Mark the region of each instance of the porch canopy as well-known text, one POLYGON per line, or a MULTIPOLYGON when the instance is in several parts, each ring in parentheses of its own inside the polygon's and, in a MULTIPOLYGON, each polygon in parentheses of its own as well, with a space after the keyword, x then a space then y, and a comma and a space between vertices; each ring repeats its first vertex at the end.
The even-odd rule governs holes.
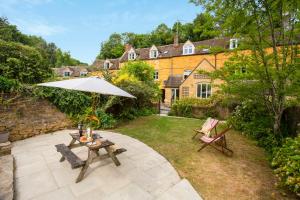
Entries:
POLYGON ((60 81, 49 82, 38 84, 38 86, 54 87, 72 90, 82 91, 86 92, 97 93, 105 95, 110 95, 121 96, 131 98, 137 98, 132 95, 116 86, 108 82, 101 78, 97 77, 88 77, 86 78, 78 78, 60 81))

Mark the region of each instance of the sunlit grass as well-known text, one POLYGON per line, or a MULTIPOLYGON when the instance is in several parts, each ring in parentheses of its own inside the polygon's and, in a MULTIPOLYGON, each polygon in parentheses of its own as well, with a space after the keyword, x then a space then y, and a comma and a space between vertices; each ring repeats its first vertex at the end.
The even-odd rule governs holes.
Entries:
POLYGON ((234 152, 233 158, 225 156, 211 147, 207 147, 202 152, 196 152, 200 145, 199 142, 191 139, 194 133, 193 129, 200 127, 203 121, 198 119, 176 118, 153 116, 148 117, 143 117, 122 125, 114 131, 133 137, 149 145, 169 160, 169 161, 176 169, 181 177, 187 178, 198 192, 206 199, 284 199, 274 186, 275 178, 269 166, 266 156, 261 148, 257 147, 253 142, 235 131, 231 131, 226 135, 229 146, 234 152))

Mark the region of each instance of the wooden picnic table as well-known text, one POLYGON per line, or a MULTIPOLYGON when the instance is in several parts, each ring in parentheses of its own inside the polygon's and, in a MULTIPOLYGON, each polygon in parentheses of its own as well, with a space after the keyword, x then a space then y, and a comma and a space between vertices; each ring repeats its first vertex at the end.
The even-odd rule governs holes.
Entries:
POLYGON ((92 135, 93 141, 93 143, 89 142, 84 142, 80 141, 80 138, 79 133, 70 133, 70 137, 71 135, 72 139, 68 146, 64 145, 66 144, 61 144, 55 145, 58 152, 60 152, 62 155, 60 162, 62 162, 66 159, 71 165, 72 169, 82 167, 82 168, 76 180, 76 183, 80 182, 83 179, 84 175, 90 164, 107 158, 111 158, 117 167, 121 164, 116 156, 117 155, 127 150, 123 148, 116 149, 113 147, 114 143, 108 140, 103 140, 101 136, 100 135, 96 133, 92 135), (88 156, 87 160, 84 161, 80 159, 80 158, 70 150, 76 148, 84 146, 88 148, 88 156), (100 155, 99 150, 103 148, 108 153, 100 155))

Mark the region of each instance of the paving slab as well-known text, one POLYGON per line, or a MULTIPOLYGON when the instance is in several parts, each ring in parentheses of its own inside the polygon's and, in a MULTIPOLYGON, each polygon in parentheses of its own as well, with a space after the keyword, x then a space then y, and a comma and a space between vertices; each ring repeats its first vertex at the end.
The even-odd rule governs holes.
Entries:
POLYGON ((12 200, 14 195, 13 180, 14 173, 13 175, 14 168, 14 165, 13 156, 9 155, 5 155, 7 156, 1 156, 0 159, 0 199, 3 200, 12 200))
POLYGON ((202 199, 199 195, 194 189, 191 185, 188 180, 184 179, 178 183, 165 192, 165 193, 158 198, 158 200, 180 200, 184 199, 195 200, 202 200, 202 199))
MULTIPOLYGON (((13 143, 12 153, 15 157, 16 168, 15 187, 16 200, 58 200, 62 199, 71 200, 95 200, 112 200, 116 199, 121 200, 129 200, 141 199, 150 200, 159 198, 164 199, 170 198, 171 199, 201 199, 197 193, 187 180, 182 181, 178 174, 171 164, 161 155, 145 144, 135 139, 128 136, 112 132, 104 131, 97 131, 103 138, 108 139, 115 143, 118 147, 127 149, 127 151, 117 156, 122 166, 115 166, 111 159, 104 160, 91 164, 87 171, 83 180, 77 184, 75 181, 81 169, 71 169, 70 165, 67 161, 59 162, 61 156, 55 149, 54 145, 61 143, 68 144, 72 138, 68 134, 77 130, 63 130, 48 134, 42 135, 13 143)), ((82 147, 71 150, 83 160, 87 158, 87 147, 82 147)), ((102 149, 99 154, 106 153, 102 149)))

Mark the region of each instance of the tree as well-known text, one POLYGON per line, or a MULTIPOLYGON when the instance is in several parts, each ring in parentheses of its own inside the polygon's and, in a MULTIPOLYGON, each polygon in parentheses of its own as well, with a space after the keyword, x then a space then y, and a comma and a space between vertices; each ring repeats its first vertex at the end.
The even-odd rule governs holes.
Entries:
POLYGON ((228 93, 233 93, 241 98, 251 98, 263 103, 274 118, 273 130, 275 135, 281 136, 281 119, 283 111, 287 102, 288 98, 299 98, 299 86, 300 72, 298 42, 297 37, 299 33, 299 17, 300 3, 296 0, 261 0, 259 1, 249 0, 190 0, 198 5, 203 5, 207 11, 214 15, 224 35, 233 35, 238 36, 243 39, 242 41, 244 48, 249 49, 248 54, 244 55, 239 52, 221 69, 215 72, 213 77, 223 79, 227 83, 224 87, 228 93), (239 73, 245 71, 240 69, 245 68, 247 73, 239 73))
POLYGON ((154 80, 154 68, 145 62, 141 61, 135 61, 133 62, 129 62, 124 65, 120 70, 118 73, 119 76, 122 76, 123 74, 127 74, 134 77, 139 81, 149 82, 153 82, 154 80))
POLYGON ((219 35, 220 34, 217 26, 216 25, 215 20, 213 16, 206 12, 204 13, 198 14, 196 18, 194 19, 193 24, 193 30, 192 34, 193 38, 192 40, 195 41, 199 41, 213 38, 219 35))
POLYGON ((47 78, 50 77, 52 72, 50 67, 44 63, 45 61, 39 51, 32 47, 31 47, 17 43, 11 42, 0 41, 0 74, 6 78, 15 79, 23 83, 37 83, 41 82, 47 78))
POLYGON ((122 40, 122 36, 120 34, 114 33, 109 37, 108 41, 103 42, 101 45, 100 54, 96 57, 99 59, 114 58, 118 58, 123 54, 124 50, 124 45, 122 40))
POLYGON ((171 29, 165 24, 159 24, 155 30, 151 32, 150 36, 152 44, 158 45, 162 45, 171 44, 173 41, 173 34, 171 29))

